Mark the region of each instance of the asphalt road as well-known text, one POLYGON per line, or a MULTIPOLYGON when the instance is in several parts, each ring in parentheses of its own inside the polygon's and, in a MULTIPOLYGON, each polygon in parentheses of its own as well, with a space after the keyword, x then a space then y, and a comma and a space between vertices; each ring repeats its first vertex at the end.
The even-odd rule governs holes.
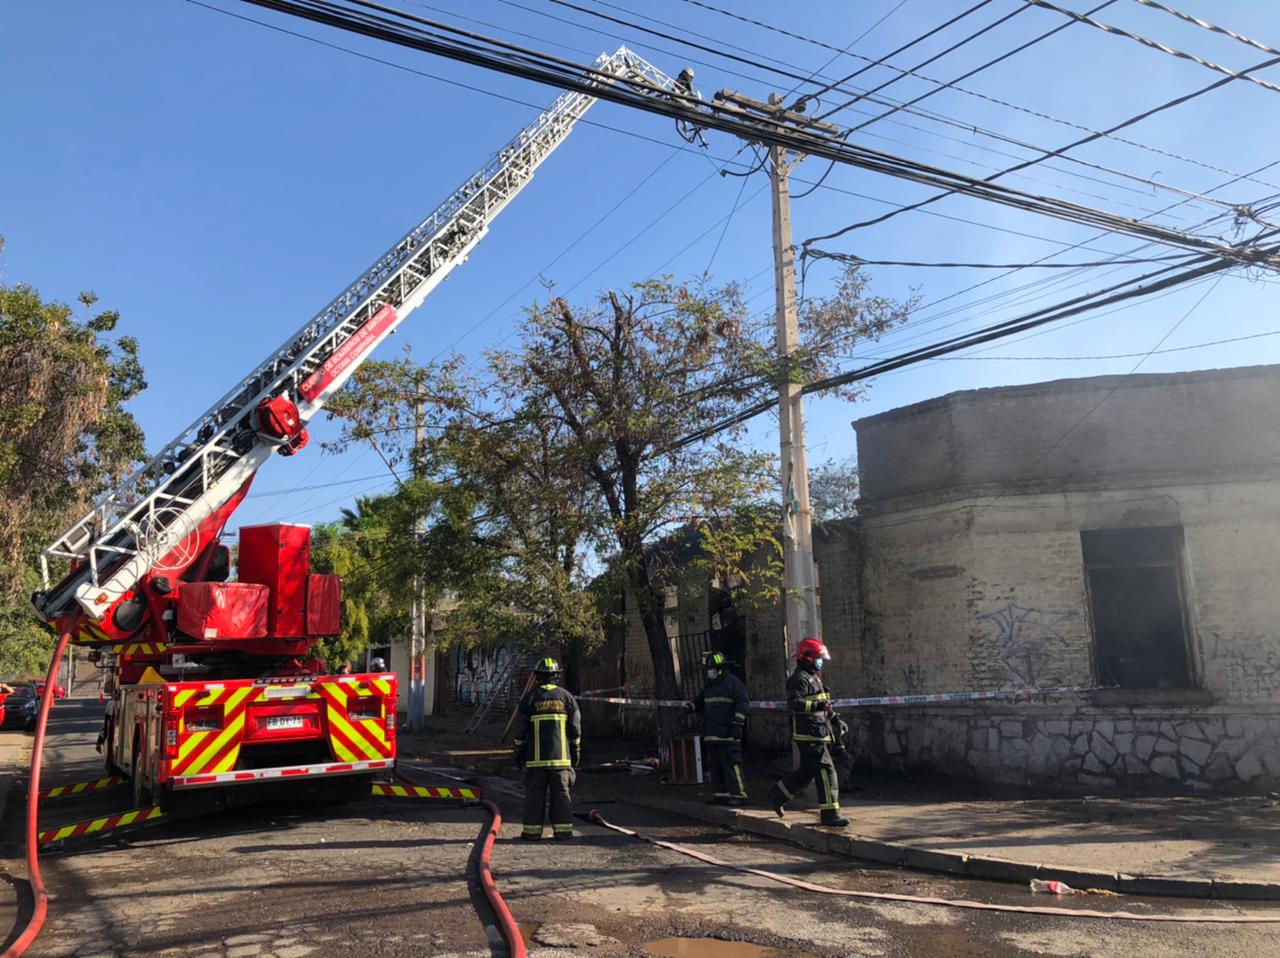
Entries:
MULTIPOLYGON (((305 956, 488 956, 506 953, 493 939, 492 915, 467 870, 487 816, 481 808, 370 798, 338 807, 281 802, 162 824, 64 849, 45 858, 44 872, 52 897, 49 921, 31 956, 195 956, 199 958, 301 958, 305 956)), ((604 958, 658 954, 711 958, 788 958, 854 956, 1114 956, 1120 958, 1193 955, 1280 956, 1279 926, 1170 925, 984 913, 915 904, 854 902, 787 888, 760 878, 731 873, 587 824, 573 844, 517 842, 519 798, 490 781, 488 793, 507 817, 494 856, 494 878, 528 935, 535 958, 588 955, 604 958), (661 943, 672 937, 721 939, 756 944, 719 950, 713 943, 661 943)), ((729 860, 841 887, 1026 904, 1045 900, 1016 887, 927 876, 894 869, 859 869, 835 860, 621 804, 600 807, 609 819, 653 837, 690 845, 729 860)), ((96 701, 60 703, 50 760, 79 772, 97 772, 92 747, 96 701)), ((1259 909, 1221 903, 1090 898, 1087 907, 1246 913, 1259 909)), ((127 788, 58 808, 45 819, 59 824, 128 807, 127 788)), ((22 876, 19 805, 5 818, 5 876, 22 876)), ((24 886, 10 877, 0 909, 0 928, 12 928, 21 910, 24 886)), ((46 784, 72 780, 72 775, 50 768, 46 784)), ((415 777, 445 784, 421 766, 415 777)))

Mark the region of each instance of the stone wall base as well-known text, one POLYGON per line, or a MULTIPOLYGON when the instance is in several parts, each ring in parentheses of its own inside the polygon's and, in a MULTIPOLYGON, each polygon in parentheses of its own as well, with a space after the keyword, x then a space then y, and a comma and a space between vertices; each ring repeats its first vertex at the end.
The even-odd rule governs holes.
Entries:
POLYGON ((859 763, 890 770, 918 769, 1003 784, 1098 789, 1258 792, 1280 789, 1280 706, 1237 708, 1224 707, 1151 707, 1111 708, 997 703, 984 707, 933 707, 853 710, 843 714, 851 729, 848 745, 859 763))

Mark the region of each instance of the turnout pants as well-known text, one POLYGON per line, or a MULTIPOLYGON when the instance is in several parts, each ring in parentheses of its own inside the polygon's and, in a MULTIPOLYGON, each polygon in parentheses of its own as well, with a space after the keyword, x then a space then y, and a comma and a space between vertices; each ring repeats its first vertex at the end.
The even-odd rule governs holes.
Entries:
POLYGON ((534 768, 525 770, 524 777, 525 794, 523 816, 523 835, 541 837, 549 800, 551 821, 555 835, 572 835, 572 801, 571 788, 577 776, 572 768, 534 768))
POLYGON ((715 796, 720 797, 746 799, 745 784, 742 769, 742 752, 740 742, 706 742, 706 754, 712 782, 715 788, 715 796))
POLYGON ((776 784, 786 801, 792 800, 797 793, 811 782, 816 781, 819 804, 821 810, 839 810, 839 788, 836 770, 828 748, 828 744, 823 742, 796 742, 800 758, 798 767, 776 784))

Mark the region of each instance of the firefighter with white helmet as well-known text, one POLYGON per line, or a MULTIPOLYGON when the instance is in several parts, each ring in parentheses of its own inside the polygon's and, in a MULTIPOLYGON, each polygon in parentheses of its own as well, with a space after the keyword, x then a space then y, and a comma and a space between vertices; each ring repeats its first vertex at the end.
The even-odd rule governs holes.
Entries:
POLYGON ((512 758, 524 771, 525 794, 522 839, 533 842, 541 839, 549 802, 553 836, 559 841, 573 838, 571 789, 576 779, 575 769, 581 762, 581 719, 574 696, 553 681, 561 668, 554 658, 547 656, 538 660, 534 667, 535 685, 521 700, 518 710, 519 717, 512 758))
POLYGON ((779 818, 784 815, 785 804, 810 783, 816 781, 820 808, 820 825, 846 827, 850 823, 839 813, 839 785, 831 752, 843 752, 842 733, 845 725, 833 712, 831 695, 826 688, 822 676, 824 667, 831 657, 825 645, 815 638, 807 637, 796 646, 796 667, 786 684, 788 710, 791 714, 793 739, 799 752, 799 765, 787 776, 770 787, 769 799, 779 818))

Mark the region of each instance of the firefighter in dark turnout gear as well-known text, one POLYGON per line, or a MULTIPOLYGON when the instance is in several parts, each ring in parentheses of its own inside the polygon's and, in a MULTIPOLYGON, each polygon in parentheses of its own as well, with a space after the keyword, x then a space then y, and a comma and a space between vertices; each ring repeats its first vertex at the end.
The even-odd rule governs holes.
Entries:
POLYGON ((845 724, 832 713, 831 696, 823 684, 822 669, 830 656, 824 644, 813 638, 805 638, 798 645, 796 653, 797 667, 786 683, 787 703, 792 718, 792 738, 799 750, 799 764, 794 771, 769 788, 769 799, 779 817, 783 816, 786 803, 811 782, 816 781, 820 812, 820 824, 842 827, 850 823, 839 814, 839 786, 831 751, 843 752, 842 732, 845 724))
POLYGON ((581 761, 581 717, 576 701, 568 691, 555 684, 554 679, 560 668, 554 658, 544 657, 534 666, 535 687, 522 698, 518 710, 519 717, 513 754, 516 763, 524 769, 525 792, 522 839, 532 841, 541 840, 549 799, 554 839, 567 840, 573 838, 571 789, 576 779, 575 769, 581 761))
POLYGON ((737 677, 727 672, 725 656, 719 652, 709 652, 703 657, 708 683, 693 702, 685 703, 688 710, 704 712, 704 739, 708 763, 716 790, 712 801, 716 804, 742 805, 747 798, 742 769, 742 742, 748 703, 748 694, 745 686, 737 677))

